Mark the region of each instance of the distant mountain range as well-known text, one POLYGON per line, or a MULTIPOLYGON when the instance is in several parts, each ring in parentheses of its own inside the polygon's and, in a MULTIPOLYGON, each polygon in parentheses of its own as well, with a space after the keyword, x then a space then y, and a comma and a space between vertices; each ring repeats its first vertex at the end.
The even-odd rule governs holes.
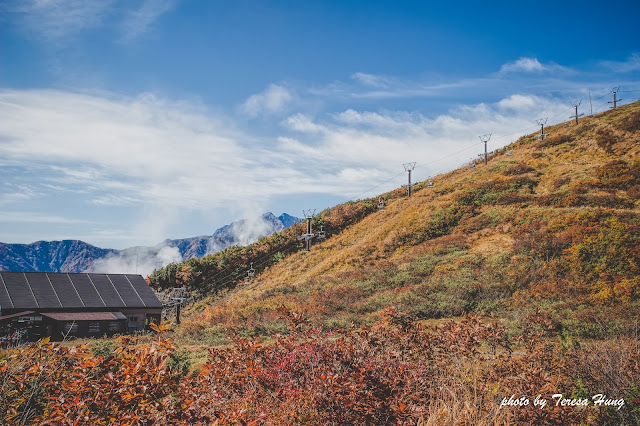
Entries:
POLYGON ((0 270, 7 271, 59 272, 75 272, 134 273, 149 274, 155 269, 172 262, 177 262, 194 257, 201 257, 235 245, 245 245, 284 229, 302 220, 285 213, 277 217, 270 212, 253 219, 243 219, 217 229, 213 234, 181 239, 168 239, 154 246, 139 246, 120 250, 100 248, 78 240, 48 241, 40 241, 30 244, 14 244, 0 243, 0 270))

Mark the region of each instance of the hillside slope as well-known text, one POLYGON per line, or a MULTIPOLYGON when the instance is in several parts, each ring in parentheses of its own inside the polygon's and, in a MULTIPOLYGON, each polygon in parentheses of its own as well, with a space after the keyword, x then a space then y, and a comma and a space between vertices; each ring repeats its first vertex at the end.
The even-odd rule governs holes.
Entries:
MULTIPOLYGON (((372 322, 390 305, 423 319, 449 317, 472 311, 513 319, 514 326, 524 314, 540 309, 552 318, 557 329, 587 337, 601 337, 609 333, 632 331, 638 322, 640 287, 640 102, 582 120, 577 126, 571 122, 549 127, 550 136, 541 141, 532 133, 493 155, 488 164, 461 168, 435 178, 432 189, 421 182, 410 200, 401 189, 382 195, 389 201, 385 211, 376 213, 371 200, 337 206, 321 213, 315 223, 324 223, 332 235, 308 253, 295 249, 292 254, 262 271, 250 285, 226 285, 232 289, 211 294, 193 308, 194 314, 182 328, 187 333, 215 332, 221 326, 241 327, 248 333, 266 334, 284 327, 275 309, 283 305, 293 311, 304 311, 315 322, 331 329, 372 322), (337 227, 346 217, 350 219, 348 226, 337 227)), ((203 268, 195 281, 189 273, 181 282, 189 287, 215 289, 219 277, 203 268)))

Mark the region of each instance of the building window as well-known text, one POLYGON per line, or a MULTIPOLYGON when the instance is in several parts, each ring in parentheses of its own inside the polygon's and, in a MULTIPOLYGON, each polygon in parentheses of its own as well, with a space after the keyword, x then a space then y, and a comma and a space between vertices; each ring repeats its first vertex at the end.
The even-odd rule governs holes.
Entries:
POLYGON ((108 327, 109 331, 114 332, 120 331, 120 323, 117 321, 110 321, 108 327))
POLYGON ((159 325, 160 320, 159 316, 155 315, 147 315, 145 319, 145 325, 149 325, 152 323, 159 325))
POLYGON ((74 334, 77 332, 78 328, 78 324, 74 322, 68 322, 64 324, 63 329, 63 333, 66 334, 74 334))
POLYGON ((130 316, 129 318, 129 322, 132 323, 137 323, 138 321, 138 317, 136 316, 130 316))
POLYGON ((98 333, 101 331, 101 327, 100 322, 90 322, 89 325, 89 333, 98 333))

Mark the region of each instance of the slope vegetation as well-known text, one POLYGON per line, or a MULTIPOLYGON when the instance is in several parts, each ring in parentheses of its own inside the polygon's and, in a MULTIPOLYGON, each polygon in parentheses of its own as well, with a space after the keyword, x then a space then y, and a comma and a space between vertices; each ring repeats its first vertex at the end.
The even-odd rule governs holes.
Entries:
POLYGON ((208 296, 193 308, 191 318, 183 325, 183 332, 198 335, 217 333, 224 327, 237 327, 249 334, 265 334, 286 329, 276 309, 283 306, 292 311, 304 312, 314 324, 331 329, 374 323, 389 305, 422 320, 455 317, 471 311, 510 319, 509 326, 518 327, 520 318, 539 309, 548 315, 558 332, 586 337, 604 337, 612 333, 627 333, 637 328, 640 290, 640 207, 640 102, 572 123, 564 123, 547 128, 551 135, 542 140, 531 134, 492 155, 488 164, 461 168, 435 178, 433 188, 421 181, 410 200, 401 189, 382 195, 387 201, 386 211, 377 212, 372 199, 326 209, 315 219, 316 225, 324 224, 330 238, 305 253, 294 238, 303 231, 299 226, 232 253, 172 267, 174 271, 159 271, 155 276, 172 275, 164 283, 183 284, 208 296), (242 285, 242 275, 251 260, 266 258, 251 285, 242 285), (223 256, 237 259, 233 262, 220 262, 223 256))

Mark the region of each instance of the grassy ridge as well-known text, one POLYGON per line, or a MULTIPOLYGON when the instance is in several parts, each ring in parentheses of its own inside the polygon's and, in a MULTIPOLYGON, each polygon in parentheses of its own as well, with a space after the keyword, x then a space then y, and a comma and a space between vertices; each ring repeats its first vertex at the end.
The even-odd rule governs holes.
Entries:
MULTIPOLYGON (((549 127, 550 136, 541 141, 534 134, 524 137, 493 156, 488 165, 470 169, 464 168, 436 177, 433 189, 421 183, 410 200, 401 189, 384 195, 389 201, 385 212, 375 212, 373 200, 344 204, 320 213, 315 225, 324 224, 331 237, 307 254, 297 249, 264 268, 253 285, 235 287, 239 280, 230 284, 225 292, 200 303, 182 330, 195 336, 229 327, 240 328, 250 335, 285 329, 275 310, 281 306, 306 313, 313 323, 332 329, 375 322, 382 310, 392 305, 421 319, 452 317, 471 311, 510 318, 514 327, 518 327, 518 318, 539 308, 549 311, 557 329, 587 337, 602 337, 613 332, 630 332, 637 326, 640 291, 638 261, 640 174, 639 132, 640 104, 636 103, 581 121, 578 126, 568 123, 549 127)), ((181 282, 193 288, 200 285, 198 280, 186 279, 181 282)), ((303 230, 295 228, 290 230, 290 239, 303 230)))

